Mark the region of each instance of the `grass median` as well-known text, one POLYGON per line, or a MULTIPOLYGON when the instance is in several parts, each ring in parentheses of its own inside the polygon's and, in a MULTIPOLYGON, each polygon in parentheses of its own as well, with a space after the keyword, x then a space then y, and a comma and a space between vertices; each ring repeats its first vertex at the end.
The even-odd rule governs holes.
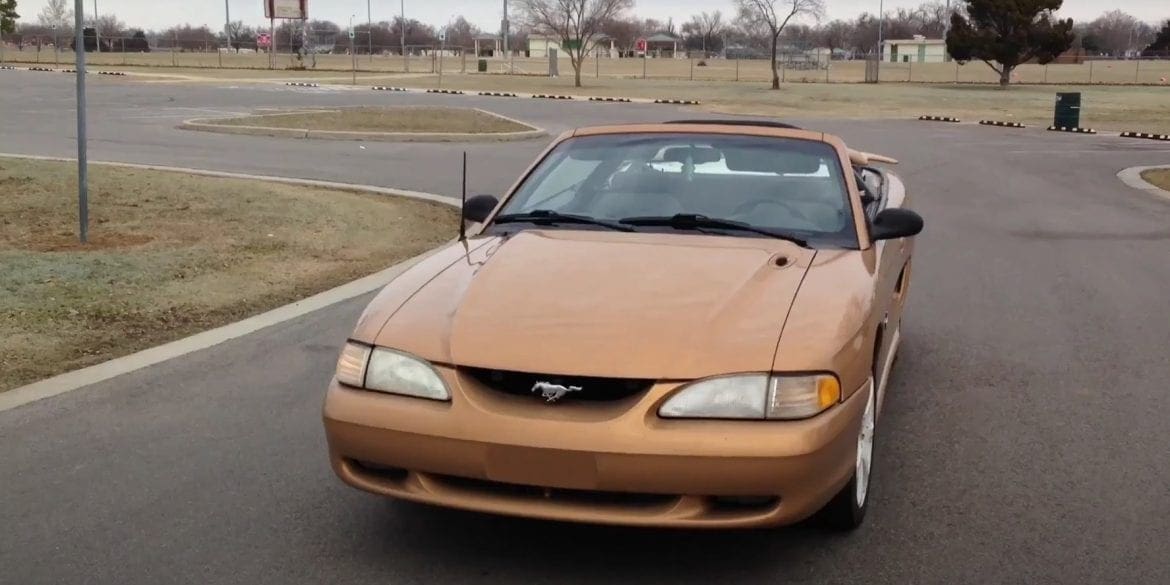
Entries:
POLYGON ((363 107, 255 115, 207 121, 216 125, 301 129, 309 131, 349 131, 399 133, 453 133, 496 134, 532 131, 533 128, 484 111, 467 108, 439 107, 407 107, 363 107))
POLYGON ((320 188, 93 165, 90 169, 90 243, 81 246, 76 239, 76 163, 0 158, 0 391, 133 352, 250 316, 372 273, 431 248, 452 237, 458 226, 458 210, 441 204, 320 188))
POLYGON ((1141 175, 1142 179, 1170 193, 1170 168, 1162 168, 1144 171, 1141 175))

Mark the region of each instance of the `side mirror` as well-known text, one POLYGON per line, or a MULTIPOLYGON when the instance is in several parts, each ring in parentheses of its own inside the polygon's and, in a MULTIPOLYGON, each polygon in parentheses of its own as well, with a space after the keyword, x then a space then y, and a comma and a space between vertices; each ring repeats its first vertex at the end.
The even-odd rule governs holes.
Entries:
POLYGON ((921 216, 915 212, 907 209, 897 208, 890 208, 879 212, 872 223, 870 231, 871 239, 875 241, 904 238, 915 236, 923 230, 924 222, 921 216))
POLYGON ((488 217, 498 204, 499 200, 495 196, 489 195, 477 195, 467 199, 464 204, 463 209, 463 219, 470 222, 482 223, 488 217))

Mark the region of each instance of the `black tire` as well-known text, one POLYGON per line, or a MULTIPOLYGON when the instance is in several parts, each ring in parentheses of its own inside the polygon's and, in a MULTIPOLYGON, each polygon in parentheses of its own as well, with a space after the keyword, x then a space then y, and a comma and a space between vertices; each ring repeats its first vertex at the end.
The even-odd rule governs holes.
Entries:
MULTIPOLYGON (((872 485, 872 456, 871 458, 870 469, 864 501, 859 506, 856 496, 858 479, 856 469, 850 480, 819 513, 821 523, 830 530, 841 532, 848 532, 859 528, 863 523, 871 497, 872 485)), ((877 391, 875 389, 869 392, 873 393, 877 391)))

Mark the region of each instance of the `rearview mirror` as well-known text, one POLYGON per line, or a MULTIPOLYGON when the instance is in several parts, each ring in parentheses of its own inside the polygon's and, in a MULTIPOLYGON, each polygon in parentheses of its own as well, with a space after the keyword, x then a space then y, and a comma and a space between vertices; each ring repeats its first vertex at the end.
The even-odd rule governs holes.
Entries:
POLYGON ((911 237, 920 233, 925 225, 921 216, 915 212, 907 209, 897 208, 889 208, 878 213, 871 226, 871 239, 875 241, 911 237))
POLYGON ((477 195, 467 199, 463 207, 463 220, 479 223, 484 222, 498 204, 499 200, 495 196, 489 195, 477 195))

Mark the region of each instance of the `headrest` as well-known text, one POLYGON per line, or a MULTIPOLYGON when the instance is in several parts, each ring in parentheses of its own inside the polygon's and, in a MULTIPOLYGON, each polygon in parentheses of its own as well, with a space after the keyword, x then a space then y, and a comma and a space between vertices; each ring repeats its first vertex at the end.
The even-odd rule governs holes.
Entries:
POLYGON ((778 151, 773 149, 749 147, 745 148, 726 148, 722 151, 726 158, 726 164, 728 168, 735 171, 786 174, 810 174, 818 172, 822 165, 821 157, 814 154, 790 150, 778 151))

